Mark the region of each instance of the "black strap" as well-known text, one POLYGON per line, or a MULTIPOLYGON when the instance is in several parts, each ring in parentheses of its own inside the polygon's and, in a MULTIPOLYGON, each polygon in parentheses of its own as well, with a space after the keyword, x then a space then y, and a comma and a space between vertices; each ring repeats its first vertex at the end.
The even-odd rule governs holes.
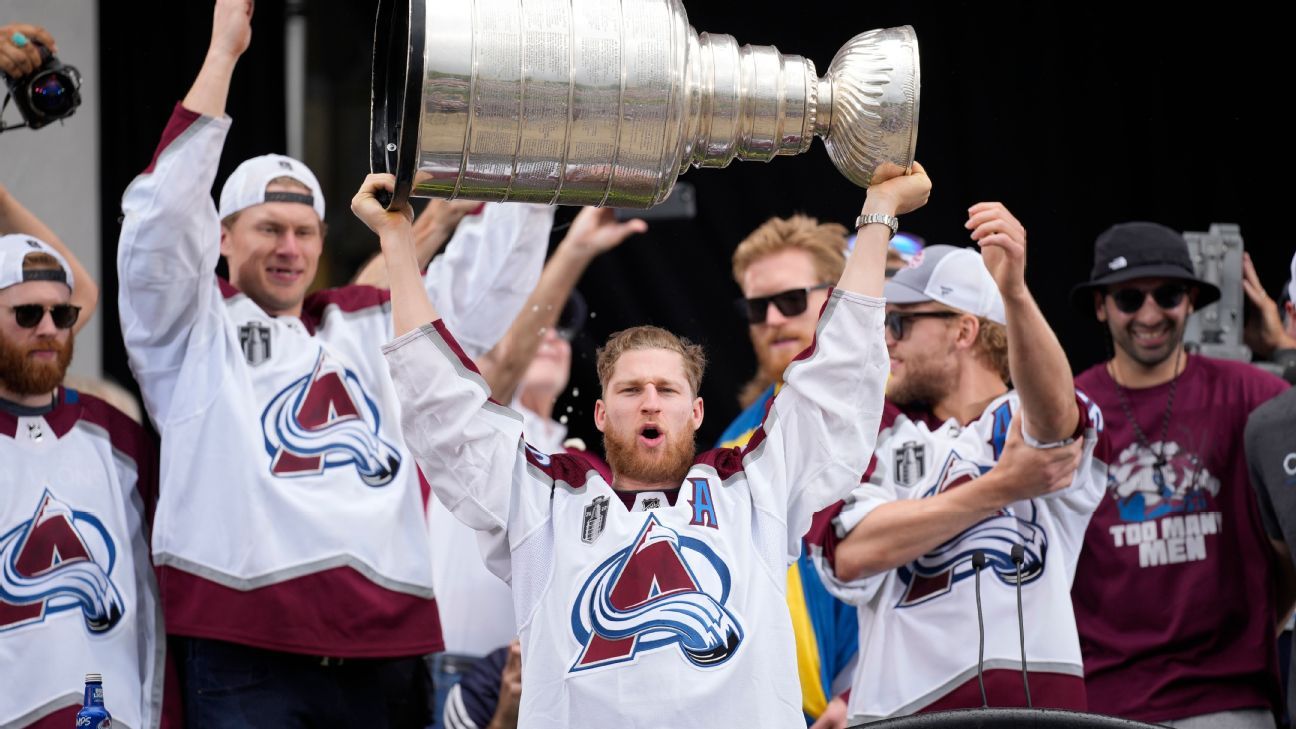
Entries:
POLYGON ((267 191, 264 196, 264 202, 278 202, 299 203, 314 207, 314 199, 313 195, 300 193, 276 191, 272 192, 267 191))
POLYGON ((23 270, 23 282, 36 281, 50 281, 67 284, 67 277, 64 270, 61 268, 56 270, 50 269, 45 269, 23 270))

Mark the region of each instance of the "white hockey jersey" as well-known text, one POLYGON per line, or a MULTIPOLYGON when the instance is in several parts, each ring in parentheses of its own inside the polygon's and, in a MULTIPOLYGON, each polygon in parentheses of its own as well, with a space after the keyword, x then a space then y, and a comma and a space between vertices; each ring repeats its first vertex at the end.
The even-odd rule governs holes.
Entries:
MULTIPOLYGON (((434 558, 434 579, 446 652, 482 656, 509 643, 517 633, 510 588, 487 569, 477 553, 477 533, 449 512, 438 499, 430 499, 428 506, 430 531, 434 558), (454 559, 436 559, 437 554, 454 554, 454 559)), ((567 427, 526 408, 515 398, 510 407, 523 418, 527 442, 542 453, 563 453, 567 427)))
MULTIPOLYGON (((121 320, 132 369, 141 385, 147 410, 162 435, 161 492, 152 541, 170 633, 279 650, 337 657, 392 657, 432 652, 441 649, 424 507, 426 494, 398 430, 399 403, 380 355, 380 345, 392 337, 387 291, 356 285, 307 296, 301 317, 274 317, 215 276, 220 230, 210 191, 230 119, 202 117, 178 105, 151 167, 133 181, 122 200, 125 217, 118 254, 121 320)), ((425 275, 429 291, 456 331, 469 335, 478 352, 502 336, 539 276, 553 213, 542 206, 491 206, 480 222, 467 221, 425 275)))
POLYGON ((55 408, 42 415, 17 415, 0 409, 0 606, 0 727, 24 727, 44 721, 70 727, 82 701, 85 673, 102 673, 115 725, 139 729, 160 725, 165 651, 157 589, 148 553, 147 514, 155 494, 156 453, 143 428, 104 402, 73 390, 59 389, 55 408))
POLYGON ((615 725, 627 727, 805 726, 786 593, 786 567, 797 558, 813 513, 845 495, 864 474, 880 420, 889 362, 882 334, 882 301, 841 291, 833 292, 821 318, 816 343, 788 369, 786 384, 746 448, 709 450, 697 457, 675 496, 638 493, 633 510, 581 456, 540 453, 523 443, 521 417, 487 398, 487 387, 440 321, 409 333, 384 348, 404 408, 401 427, 436 496, 456 515, 477 531, 488 567, 511 584, 522 645, 524 687, 519 725, 525 729, 615 725))
POLYGON ((977 679, 978 629, 972 554, 983 551, 988 561, 980 576, 985 632, 985 679, 991 706, 1024 706, 1016 591, 1017 569, 1011 555, 1013 545, 1024 547, 1021 575, 1026 654, 1034 706, 1084 710, 1083 665, 1069 591, 1087 524, 1106 486, 1105 468, 1093 456, 1101 414, 1081 397, 1083 458, 1070 487, 1045 497, 1014 503, 905 566, 855 581, 838 581, 833 568, 834 546, 878 506, 898 500, 924 498, 968 484, 994 466, 1004 446, 1013 414, 1021 407, 1015 390, 991 401, 978 419, 964 427, 952 419, 943 423, 914 414, 914 420, 888 404, 869 477, 843 504, 819 514, 806 542, 829 591, 859 607, 859 659, 848 707, 851 724, 914 712, 982 705, 977 679))

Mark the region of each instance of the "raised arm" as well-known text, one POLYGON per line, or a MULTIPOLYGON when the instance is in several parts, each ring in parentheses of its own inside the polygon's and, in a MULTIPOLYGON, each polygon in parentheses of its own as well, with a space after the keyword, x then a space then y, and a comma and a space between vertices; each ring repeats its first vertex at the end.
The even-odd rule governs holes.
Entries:
POLYGON ((0 234, 19 233, 33 236, 51 245, 68 261, 74 281, 71 303, 81 308, 81 313, 73 329, 74 336, 92 319, 97 307, 100 291, 96 280, 82 264, 77 256, 45 224, 26 208, 4 186, 0 184, 0 234))
MULTIPOLYGON (((422 270, 426 269, 437 253, 445 246, 464 217, 480 210, 484 204, 476 201, 450 201, 433 198, 413 222, 412 228, 417 256, 422 270)), ((386 265, 380 253, 376 253, 354 277, 351 283, 389 289, 386 265)))
MULTIPOLYGON (((785 522, 786 560, 795 560, 800 554, 802 537, 810 527, 813 514, 847 495, 865 473, 877 436, 884 405, 884 391, 890 367, 883 331, 884 302, 881 298, 890 228, 884 224, 869 224, 862 228, 836 289, 832 292, 820 316, 813 344, 785 369, 785 386, 777 393, 761 425, 740 454, 756 509, 785 522)), ((901 175, 899 168, 868 189, 864 212, 892 216, 919 208, 926 201, 931 184, 921 166, 916 164, 912 175, 901 175)))
MULTIPOLYGON (((890 230, 884 223, 870 223, 859 229, 856 242, 837 285, 837 289, 881 298, 885 277, 885 266, 890 230)), ((879 181, 868 189, 862 215, 879 214, 893 217, 907 213, 925 205, 930 193, 931 182, 921 164, 915 162, 912 171, 906 175, 897 165, 884 164, 878 175, 879 181)))
POLYGON ((544 267, 539 282, 504 336, 491 350, 476 361, 491 390, 493 399, 504 404, 509 402, 543 339, 543 332, 555 326, 568 297, 590 263, 598 256, 617 246, 630 236, 647 231, 647 223, 638 219, 619 223, 612 208, 585 208, 577 215, 568 232, 544 267))
POLYGON ((441 318, 424 285, 412 228, 412 211, 408 205, 392 210, 385 210, 374 194, 379 190, 394 191, 395 180, 392 174, 369 174, 350 204, 354 214, 379 236, 383 259, 386 264, 390 289, 394 333, 398 337, 441 318))
POLYGON ((1069 364, 1063 349, 1029 291, 1024 276, 1026 261, 1026 232, 1022 224, 999 202, 982 202, 970 207, 966 227, 972 231, 971 236, 981 247, 984 262, 999 288, 1004 304, 1007 329, 1009 367, 1014 387, 1018 392, 1024 417, 1023 432, 1027 441, 1034 444, 1064 441, 1075 434, 1080 418, 1069 364))
POLYGON ((203 115, 216 118, 224 117, 227 98, 233 72, 238 60, 251 43, 251 22, 254 0, 217 0, 214 9, 212 38, 202 67, 192 86, 182 102, 185 108, 203 115))
MULTIPOLYGON (((211 191, 230 121, 223 113, 232 68, 250 40, 251 0, 218 0, 214 11, 211 41, 205 62, 185 100, 175 107, 150 165, 130 183, 122 198, 123 222, 117 254, 119 280, 118 295, 122 330, 131 365, 151 417, 158 424, 204 412, 216 391, 177 387, 179 373, 187 358, 210 365, 220 361, 225 322, 215 273, 222 233, 211 191)), ((218 387, 218 376, 206 380, 218 387)))

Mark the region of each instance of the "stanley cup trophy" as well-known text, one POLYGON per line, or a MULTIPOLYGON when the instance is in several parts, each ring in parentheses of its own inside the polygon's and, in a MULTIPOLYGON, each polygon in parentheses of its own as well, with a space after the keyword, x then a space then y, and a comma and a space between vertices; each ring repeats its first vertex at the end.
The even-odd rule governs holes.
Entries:
POLYGON ((812 61, 765 46, 739 46, 732 36, 694 32, 680 0, 380 0, 375 36, 371 133, 372 171, 395 173, 397 203, 410 196, 645 208, 666 200, 678 176, 690 167, 726 167, 733 159, 762 160, 804 152, 819 135, 838 170, 854 183, 867 187, 880 165, 890 163, 906 169, 912 164, 917 132, 919 65, 916 37, 910 26, 867 32, 848 41, 820 79, 812 61))

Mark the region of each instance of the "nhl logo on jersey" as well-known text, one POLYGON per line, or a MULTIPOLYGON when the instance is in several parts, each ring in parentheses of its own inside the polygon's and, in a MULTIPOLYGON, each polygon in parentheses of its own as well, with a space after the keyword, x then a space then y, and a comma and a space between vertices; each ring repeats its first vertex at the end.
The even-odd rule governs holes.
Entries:
POLYGON ((380 437, 381 416, 375 403, 365 390, 356 374, 333 361, 321 350, 312 372, 295 381, 276 395, 263 412, 262 423, 266 450, 271 459, 270 470, 276 476, 288 478, 318 475, 330 468, 354 467, 364 483, 372 487, 386 486, 393 481, 400 468, 401 458, 395 447, 380 437))
POLYGON ((118 624, 125 612, 125 604, 111 577, 116 560, 117 546, 103 523, 91 513, 75 510, 46 489, 39 498, 33 515, 0 536, 0 632, 42 622, 48 616, 67 611, 80 611, 87 629, 94 633, 105 633, 118 624))
POLYGON ((605 527, 609 504, 609 498, 605 495, 600 495, 584 508, 581 538, 584 543, 591 544, 601 535, 605 527))
POLYGON ((248 364, 254 366, 261 364, 271 357, 271 329, 260 322, 251 321, 239 328, 239 339, 248 364))
POLYGON ((651 511, 633 541, 600 564, 582 586, 572 607, 571 622, 574 637, 580 647, 569 672, 573 673, 635 661, 641 653, 675 649, 692 666, 704 669, 722 665, 736 653, 745 635, 738 616, 725 606, 731 591, 730 573, 727 566, 704 541, 682 535, 663 525, 651 511))
POLYGON ((925 447, 915 441, 907 441, 894 451, 894 478, 896 483, 903 486, 911 486, 921 480, 925 474, 925 447))

